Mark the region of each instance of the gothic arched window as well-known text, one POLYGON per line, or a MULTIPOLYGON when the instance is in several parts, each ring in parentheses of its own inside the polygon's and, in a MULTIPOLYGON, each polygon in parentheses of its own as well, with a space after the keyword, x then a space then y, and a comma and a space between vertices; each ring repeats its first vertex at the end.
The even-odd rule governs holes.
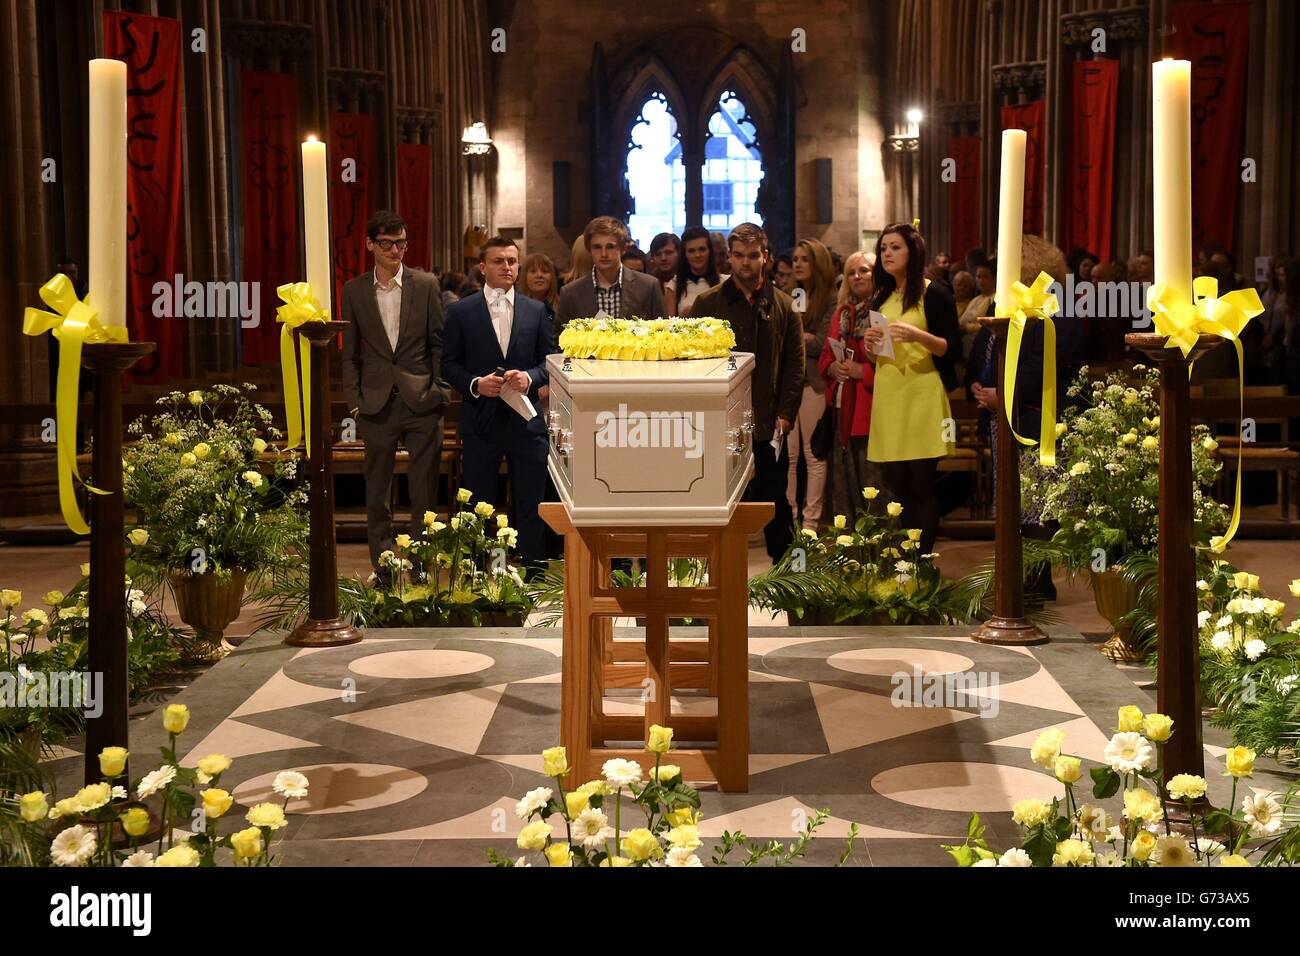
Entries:
POLYGON ((755 208, 759 187, 764 175, 764 167, 755 128, 742 101, 734 91, 728 90, 721 94, 708 123, 708 136, 705 142, 702 183, 703 195, 703 225, 710 230, 725 232, 744 221, 762 225, 762 216, 755 208))
POLYGON ((657 91, 648 95, 632 125, 626 150, 626 182, 631 205, 627 222, 631 235, 642 249, 648 249, 652 238, 660 232, 680 233, 685 227, 685 204, 686 182, 677 120, 664 94, 657 91))

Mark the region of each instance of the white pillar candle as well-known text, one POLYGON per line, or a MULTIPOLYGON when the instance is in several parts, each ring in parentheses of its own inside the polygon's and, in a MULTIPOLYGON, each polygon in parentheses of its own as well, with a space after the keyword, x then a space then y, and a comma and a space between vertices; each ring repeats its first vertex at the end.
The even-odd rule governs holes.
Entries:
POLYGON ((1012 286, 1020 280, 1022 244, 1026 142, 1026 131, 1018 129, 1003 130, 1000 175, 998 235, 996 248, 997 270, 995 295, 998 315, 1008 315, 1007 305, 1011 302, 1012 286))
POLYGON ((322 309, 329 311, 332 317, 331 299, 333 287, 330 248, 326 144, 318 141, 313 136, 302 144, 304 218, 303 222, 307 280, 322 309))
POLYGON ((1192 292, 1191 122, 1191 65, 1188 60, 1167 60, 1153 63, 1153 152, 1154 284, 1174 287, 1190 300, 1192 292))
POLYGON ((90 301, 103 325, 126 327, 127 233, 127 67, 124 61, 113 59, 94 59, 89 62, 89 134, 88 138, 89 212, 88 288, 90 301))

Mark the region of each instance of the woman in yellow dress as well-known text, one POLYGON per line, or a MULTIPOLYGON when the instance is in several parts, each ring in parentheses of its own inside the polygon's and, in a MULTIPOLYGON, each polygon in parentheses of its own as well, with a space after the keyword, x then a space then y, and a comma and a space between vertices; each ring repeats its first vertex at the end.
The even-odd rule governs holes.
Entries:
POLYGON ((895 356, 881 356, 884 332, 880 327, 867 330, 863 339, 867 351, 875 355, 875 379, 867 460, 881 464, 887 495, 903 506, 903 527, 922 529, 921 550, 932 552, 939 518, 936 484, 938 460, 953 452, 955 431, 947 393, 958 386, 953 361, 960 353, 960 333, 952 295, 942 283, 931 283, 923 277, 926 255, 924 238, 911 224, 897 223, 887 226, 877 241, 871 307, 886 318, 895 356))

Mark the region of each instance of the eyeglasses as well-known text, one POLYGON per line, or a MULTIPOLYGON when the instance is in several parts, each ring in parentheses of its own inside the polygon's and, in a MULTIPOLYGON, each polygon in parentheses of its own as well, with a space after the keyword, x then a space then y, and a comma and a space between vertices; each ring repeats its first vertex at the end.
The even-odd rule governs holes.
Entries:
POLYGON ((404 252, 407 248, 408 242, 404 240, 377 239, 372 242, 386 252, 391 251, 395 249, 399 252, 404 252))

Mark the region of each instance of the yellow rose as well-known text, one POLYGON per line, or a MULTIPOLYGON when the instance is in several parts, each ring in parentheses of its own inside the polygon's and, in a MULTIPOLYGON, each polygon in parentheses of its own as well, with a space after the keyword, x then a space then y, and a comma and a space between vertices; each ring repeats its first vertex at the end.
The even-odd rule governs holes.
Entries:
POLYGON ((247 813, 245 819, 254 826, 265 827, 273 830, 282 828, 288 824, 282 807, 272 803, 261 803, 252 807, 247 813))
POLYGON ((1144 862, 1149 858, 1156 845, 1156 837, 1149 831, 1142 829, 1130 843, 1130 855, 1137 861, 1144 862))
POLYGON ((1067 784, 1077 782, 1081 775, 1081 762, 1079 758, 1066 755, 1058 755, 1055 760, 1053 767, 1054 775, 1058 781, 1067 784))
POLYGON ((124 831, 131 837, 138 838, 142 836, 148 831, 150 820, 148 811, 144 807, 134 806, 120 814, 120 821, 124 831))
POLYGON ((1160 799, 1149 791, 1141 788, 1126 790, 1123 797, 1124 808, 1123 813, 1125 818, 1136 821, 1144 820, 1150 822, 1160 821, 1164 815, 1160 799))
POLYGON ((1252 591, 1260 591, 1260 579, 1258 575, 1252 574, 1248 574, 1247 578, 1248 582, 1248 589, 1252 591))
POLYGON ((210 777, 214 777, 223 772, 231 766, 232 762, 230 758, 221 754, 211 754, 200 759, 197 763, 198 769, 210 777))
POLYGON ((575 819, 587 808, 591 794, 581 790, 576 790, 565 793, 565 803, 569 819, 575 819))
POLYGON ((50 812, 47 795, 41 791, 34 791, 22 795, 19 799, 21 817, 27 822, 32 823, 48 818, 50 812))
POLYGON ((841 514, 834 517, 833 522, 834 527, 841 530, 847 527, 847 520, 846 516, 841 514))
POLYGON ((1229 854, 1220 858, 1217 864, 1221 867, 1251 867, 1250 862, 1244 857, 1238 854, 1229 854))
POLYGON ((673 729, 655 724, 650 727, 647 750, 652 753, 664 754, 669 751, 673 735, 673 729))
POLYGON ((836 539, 836 544, 843 547, 853 546, 853 537, 850 535, 839 535, 836 539))
POLYGON ((912 542, 919 542, 922 535, 922 529, 908 529, 907 534, 908 540, 912 542))
POLYGON ((1291 595, 1295 597, 1300 597, 1300 578, 1291 581, 1289 587, 1291 595))
POLYGON ((195 458, 201 461, 209 457, 210 451, 210 446, 206 443, 201 442, 196 444, 192 450, 195 458))
POLYGON ((598 795, 603 796, 607 796, 612 792, 607 782, 602 779, 596 779, 583 784, 576 789, 589 797, 598 795))
POLYGON ((254 826, 231 834, 232 849, 238 859, 247 859, 255 857, 261 854, 263 850, 263 835, 261 829, 254 826))
POLYGON ((626 857, 620 856, 607 857, 599 864, 603 867, 629 867, 633 865, 633 861, 626 857))
POLYGON ((879 490, 874 487, 865 487, 862 492, 864 499, 870 501, 875 499, 879 495, 879 490))
POLYGON ((188 393, 188 399, 191 404, 195 406, 201 405, 204 400, 204 396, 202 390, 193 390, 188 393))
POLYGON ((1151 713, 1143 716, 1141 731, 1149 740, 1162 743, 1170 739, 1172 732, 1172 719, 1163 714, 1151 713))
POLYGON ((656 836, 649 830, 645 828, 637 828, 630 831, 622 840, 621 847, 623 854, 633 861, 644 861, 662 856, 662 849, 656 836))
POLYGON ((181 438, 180 434, 175 432, 168 432, 163 439, 163 443, 170 446, 174 446, 179 445, 181 438))
POLYGON ((650 774, 655 780, 665 783, 672 780, 682 772, 679 766, 671 764, 662 764, 657 769, 652 767, 650 774))
POLYGON ((546 845, 547 840, 552 832, 552 827, 544 821, 536 821, 522 828, 517 839, 517 845, 520 849, 536 851, 541 851, 546 845))
POLYGON ((1142 447, 1147 450, 1152 450, 1157 448, 1159 444, 1158 439, 1154 436, 1146 436, 1142 441, 1142 447))
POLYGON ((411 537, 407 534, 399 534, 394 540, 397 547, 401 549, 409 549, 412 543, 411 537))
POLYGON ((262 454, 266 450, 268 446, 266 441, 259 437, 252 442, 252 449, 255 454, 262 454))
POLYGON ((22 600, 22 592, 17 590, 9 589, 5 589, 0 592, 0 602, 5 610, 9 610, 18 606, 22 600))
POLYGON ((496 517, 496 522, 498 529, 507 529, 509 526, 509 520, 507 514, 498 514, 496 517))
POLYGON ((110 779, 119 776, 124 772, 128 752, 125 748, 113 746, 102 749, 99 755, 99 761, 101 773, 110 779))
POLYGON ((890 502, 887 506, 887 513, 893 517, 898 517, 903 512, 903 506, 897 502, 890 502))
POLYGON ((1226 766, 1228 774, 1237 778, 1252 776, 1256 753, 1253 749, 1243 746, 1236 746, 1229 749, 1226 754, 1226 766))
POLYGON ((1057 728, 1050 728, 1039 735, 1031 748, 1030 755, 1034 763, 1047 769, 1051 770, 1064 742, 1065 733, 1057 728))
POLYGON ((1213 438, 1207 437, 1201 441, 1201 444, 1203 449, 1209 452, 1214 452, 1219 448, 1218 443, 1213 438))
POLYGON ((1240 590, 1249 589, 1251 575, 1246 572, 1236 572, 1233 577, 1233 581, 1236 588, 1240 590))
POLYGON ((208 788, 202 791, 201 795, 205 814, 208 818, 217 819, 226 813, 233 804, 233 797, 229 792, 223 789, 208 788))
POLYGON ((1143 728, 1143 713, 1138 707, 1130 705, 1119 708, 1118 715, 1118 731, 1123 732, 1134 732, 1141 733, 1143 728))
POLYGON ((556 777, 568 774, 569 768, 566 751, 563 746, 557 746, 546 749, 542 753, 544 764, 544 774, 549 777, 556 777))
POLYGON ((180 456, 180 464, 185 467, 192 467, 197 463, 197 459, 194 454, 187 452, 180 456))
POLYGON ((171 734, 181 734, 186 728, 191 717, 187 706, 182 704, 169 704, 165 710, 163 716, 164 727, 171 734))
POLYGON ((471 499, 472 495, 471 491, 467 488, 462 488, 458 489, 457 497, 457 501, 461 503, 466 503, 471 499))
POLYGON ((495 510, 491 504, 485 501, 480 501, 475 505, 474 512, 479 516, 486 519, 492 516, 495 510))
POLYGON ((49 812, 49 819, 56 820, 66 816, 80 815, 82 811, 78 800, 74 797, 68 797, 57 801, 54 806, 49 812))
POLYGON ((184 842, 173 847, 158 857, 155 862, 155 867, 197 867, 200 862, 200 854, 184 842))
POLYGON ((1017 802, 1012 808, 1013 822, 1025 827, 1033 827, 1048 820, 1051 812, 1048 804, 1041 800, 1034 798, 1028 798, 1017 802))
POLYGON ((43 596, 43 601, 52 606, 56 606, 62 603, 65 598, 65 594, 61 591, 57 589, 52 589, 43 596))
POLYGON ((88 577, 90 573, 90 562, 86 562, 79 565, 79 570, 82 577, 88 577))
POLYGON ((431 528, 437 519, 436 513, 432 511, 425 511, 423 517, 423 523, 426 528, 431 528))
POLYGON ((675 828, 686 825, 697 825, 701 815, 696 811, 689 807, 681 807, 670 812, 666 815, 666 819, 671 828, 675 828))
POLYGON ((572 855, 568 843, 554 843, 544 849, 544 853, 550 866, 555 867, 567 867, 572 866, 572 855))

